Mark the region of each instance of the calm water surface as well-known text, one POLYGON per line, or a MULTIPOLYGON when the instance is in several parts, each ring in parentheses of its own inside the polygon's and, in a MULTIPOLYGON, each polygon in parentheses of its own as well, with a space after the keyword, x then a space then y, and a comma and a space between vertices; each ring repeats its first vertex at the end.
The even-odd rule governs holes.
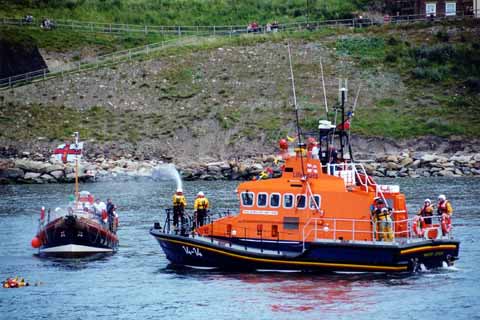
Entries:
MULTIPOLYGON (((428 197, 435 199, 439 193, 446 193, 454 205, 454 233, 462 241, 460 258, 455 267, 409 275, 359 274, 318 275, 293 273, 229 273, 171 269, 160 247, 147 231, 155 220, 160 220, 161 207, 169 203, 175 184, 142 180, 123 182, 105 182, 81 186, 103 199, 110 195, 119 208, 120 220, 120 248, 117 254, 93 260, 84 259, 70 260, 41 259, 35 256, 29 242, 36 232, 40 205, 52 208, 65 204, 73 189, 73 185, 44 185, 0 186, 0 279, 19 274, 31 282, 41 281, 42 285, 17 289, 0 289, 0 319, 162 319, 396 319, 480 319, 480 246, 480 179, 408 179, 388 180, 384 183, 398 183, 405 192, 411 213, 428 197)), ((197 191, 203 190, 210 199, 215 209, 235 209, 235 182, 186 182, 184 187, 190 207, 197 191)))

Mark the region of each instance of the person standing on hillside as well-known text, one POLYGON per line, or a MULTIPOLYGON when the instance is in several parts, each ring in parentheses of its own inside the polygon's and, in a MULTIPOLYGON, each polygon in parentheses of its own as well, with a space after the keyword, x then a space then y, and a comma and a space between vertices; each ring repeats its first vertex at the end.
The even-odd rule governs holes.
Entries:
POLYGON ((198 193, 194 203, 194 207, 196 226, 194 227, 202 226, 205 224, 205 220, 207 215, 207 210, 209 207, 209 202, 202 191, 198 192, 198 193))

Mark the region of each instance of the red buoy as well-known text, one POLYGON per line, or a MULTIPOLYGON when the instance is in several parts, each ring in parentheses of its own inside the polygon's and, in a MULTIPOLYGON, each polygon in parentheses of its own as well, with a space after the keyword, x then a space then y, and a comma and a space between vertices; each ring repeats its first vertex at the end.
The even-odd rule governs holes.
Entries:
POLYGON ((39 248, 41 246, 41 242, 39 238, 38 237, 35 237, 31 240, 31 244, 33 248, 39 248))

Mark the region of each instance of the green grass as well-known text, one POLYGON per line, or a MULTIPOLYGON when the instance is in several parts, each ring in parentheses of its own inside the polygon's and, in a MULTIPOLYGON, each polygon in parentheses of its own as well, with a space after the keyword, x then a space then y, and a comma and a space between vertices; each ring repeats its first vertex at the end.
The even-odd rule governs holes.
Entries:
POLYGON ((34 44, 40 48, 60 52, 76 50, 84 48, 94 48, 100 54, 141 46, 148 44, 155 43, 171 39, 173 37, 167 37, 156 34, 148 34, 147 36, 142 34, 126 34, 116 35, 92 33, 85 33, 62 29, 58 30, 46 31, 38 29, 33 29, 17 27, 0 28, 0 39, 7 39, 11 41, 27 44, 34 44))
POLYGON ((98 21, 137 24, 166 25, 243 25, 254 20, 258 21, 262 24, 275 20, 282 22, 289 22, 299 20, 303 21, 307 19, 312 20, 350 18, 353 12, 364 9, 372 1, 362 0, 308 0, 292 0, 288 1, 280 0, 143 0, 20 0, 15 2, 6 0, 0 0, 0 15, 21 17, 30 14, 39 20, 43 17, 62 19, 72 19, 90 21, 98 21))

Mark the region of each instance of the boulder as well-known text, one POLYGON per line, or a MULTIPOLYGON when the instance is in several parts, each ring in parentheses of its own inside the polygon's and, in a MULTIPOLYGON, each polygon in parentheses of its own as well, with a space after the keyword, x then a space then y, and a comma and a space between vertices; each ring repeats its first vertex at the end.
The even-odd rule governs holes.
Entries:
POLYGON ((427 163, 429 162, 433 162, 437 160, 438 156, 437 156, 433 154, 426 154, 421 157, 421 161, 427 163))
POLYGON ((443 171, 439 171, 438 174, 438 175, 443 176, 450 177, 454 176, 454 172, 447 170, 441 170, 443 171))
POLYGON ((30 172, 45 173, 45 170, 49 165, 50 164, 38 161, 34 161, 26 159, 18 159, 16 160, 15 161, 15 167, 19 168, 27 172, 30 172))
POLYGON ((40 173, 28 172, 26 174, 25 172, 24 179, 26 180, 30 180, 39 178, 41 174, 40 173))
POLYGON ((397 177, 397 172, 395 171, 388 170, 390 171, 387 171, 385 175, 388 177, 393 178, 397 177))
POLYGON ((415 161, 409 157, 407 157, 405 158, 400 162, 400 166, 405 167, 413 163, 415 161))
POLYGON ((456 161, 455 162, 463 164, 468 163, 472 160, 472 156, 470 155, 455 155, 448 160, 452 161, 456 161))
POLYGON ((60 164, 51 164, 53 165, 49 165, 44 169, 44 173, 49 173, 49 174, 54 171, 62 171, 63 173, 64 167, 64 166, 60 164))
POLYGON ((20 179, 24 177, 24 171, 18 168, 7 168, 5 169, 0 169, 0 178, 8 180, 11 180, 20 179))
POLYGON ((49 174, 45 174, 47 173, 40 175, 40 179, 41 179, 47 182, 54 182, 57 180, 54 177, 49 174))
POLYGON ((421 160, 417 159, 418 160, 414 160, 410 165, 410 168, 415 169, 419 167, 421 163, 421 160))
POLYGON ((478 153, 473 156, 473 160, 477 162, 480 162, 480 153, 478 153))
POLYGON ((394 162, 394 163, 398 162, 398 157, 395 155, 388 155, 385 159, 386 162, 394 162))
POLYGON ((63 178, 64 176, 64 171, 62 170, 55 170, 48 173, 53 177, 58 180, 59 179, 63 178))

